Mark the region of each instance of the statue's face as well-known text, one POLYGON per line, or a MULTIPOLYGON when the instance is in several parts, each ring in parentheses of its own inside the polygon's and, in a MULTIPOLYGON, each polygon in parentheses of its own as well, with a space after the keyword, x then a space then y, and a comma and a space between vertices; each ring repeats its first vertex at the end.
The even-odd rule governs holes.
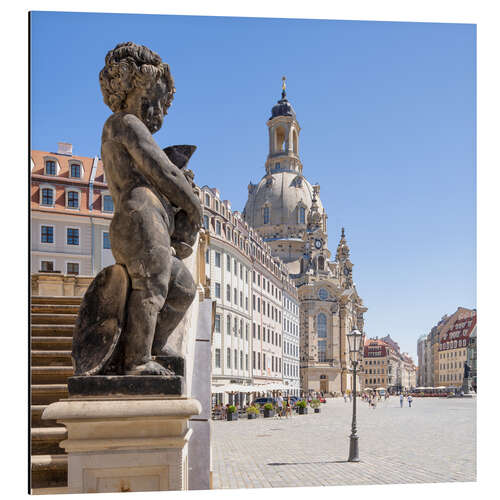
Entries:
POLYGON ((126 111, 135 115, 143 122, 152 134, 158 131, 162 126, 164 115, 166 115, 168 108, 167 104, 168 90, 166 82, 161 79, 149 87, 137 88, 127 96, 126 107, 126 111))

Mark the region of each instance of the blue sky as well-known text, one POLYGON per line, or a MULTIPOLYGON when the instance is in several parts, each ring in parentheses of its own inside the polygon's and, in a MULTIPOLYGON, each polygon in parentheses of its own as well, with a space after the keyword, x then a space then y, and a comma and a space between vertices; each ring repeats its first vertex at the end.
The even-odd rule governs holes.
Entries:
POLYGON ((415 356, 417 337, 428 332, 443 314, 455 312, 457 306, 476 307, 476 162, 476 82, 476 30, 474 25, 458 24, 331 21, 34 12, 32 16, 32 121, 31 148, 55 151, 58 141, 73 142, 75 155, 92 156, 99 154, 101 128, 110 111, 103 103, 97 79, 107 51, 120 42, 129 40, 149 46, 170 64, 178 92, 156 140, 162 147, 173 144, 193 143, 199 147, 190 164, 198 184, 216 186, 235 209, 242 209, 246 200, 248 182, 261 179, 268 148, 266 123, 273 105, 280 97, 280 76, 287 75, 287 92, 301 127, 300 154, 308 181, 321 183, 321 197, 328 214, 329 246, 334 253, 342 225, 346 228, 358 291, 369 309, 366 315, 366 334, 379 337, 390 333, 404 350, 415 356))

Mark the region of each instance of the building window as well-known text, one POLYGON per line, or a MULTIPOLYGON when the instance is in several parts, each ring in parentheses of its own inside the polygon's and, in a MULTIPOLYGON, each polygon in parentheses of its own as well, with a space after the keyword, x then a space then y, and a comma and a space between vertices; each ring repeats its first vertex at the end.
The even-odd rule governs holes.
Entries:
POLYGON ((210 207, 210 196, 207 194, 205 194, 205 205, 209 207, 210 207))
POLYGON ((215 283, 215 296, 216 298, 220 298, 221 297, 220 284, 221 283, 215 283))
POLYGON ((229 335, 231 334, 231 316, 229 315, 228 314, 227 319, 226 334, 229 335))
POLYGON ((54 204, 54 190, 50 188, 43 188, 41 191, 42 194, 41 199, 41 204, 45 206, 53 206, 54 204))
POLYGON ((238 352, 237 349, 234 349, 234 368, 237 369, 238 369, 238 355, 237 357, 238 352))
POLYGON ((238 292, 236 288, 234 288, 234 304, 237 305, 238 305, 238 292))
POLYGON ((79 245, 79 229, 73 228, 67 228, 67 244, 70 245, 79 245))
POLYGON ((113 212, 114 210, 114 204, 111 195, 104 195, 103 198, 103 211, 106 212, 113 212))
POLYGON ((217 235, 221 235, 221 225, 220 221, 216 221, 216 233, 217 235))
POLYGON ((220 314, 215 314, 214 329, 214 330, 216 333, 220 333, 221 329, 221 318, 220 314))
POLYGON ((230 272, 231 270, 231 257, 228 255, 227 254, 226 267, 227 271, 230 272))
POLYGON ((79 274, 79 263, 72 263, 68 262, 67 265, 67 274, 79 274))
POLYGON ((51 160, 47 160, 45 163, 45 175, 55 176, 56 174, 56 166, 55 161, 51 160))
POLYGON ((270 211, 269 207, 264 207, 263 211, 264 223, 265 224, 269 224, 270 220, 270 211))
POLYGON ((44 243, 54 243, 54 230, 53 226, 41 226, 41 242, 44 243))
POLYGON ((219 252, 215 252, 215 267, 221 268, 221 254, 219 252))
POLYGON ((53 272, 54 270, 54 263, 51 261, 41 261, 41 272, 53 272))
POLYGON ((206 230, 210 229, 209 228, 209 217, 206 215, 204 215, 203 218, 203 225, 206 230))
POLYGON ((231 300, 231 288, 229 284, 227 285, 226 286, 226 300, 230 302, 231 300))
POLYGON ((81 166, 78 164, 71 164, 70 169, 70 176, 74 178, 80 178, 81 176, 81 166))
POLYGON ((79 208, 79 192, 75 191, 69 191, 67 194, 67 207, 70 208, 79 208))
POLYGON ((325 338, 327 337, 327 333, 326 328, 327 330, 327 324, 326 315, 322 313, 319 313, 317 317, 317 334, 318 338, 325 338))
POLYGON ((221 350, 218 348, 216 348, 215 351, 215 366, 216 368, 220 368, 221 366, 221 350))
POLYGON ((109 232, 103 232, 103 249, 111 249, 111 246, 110 241, 109 232))
POLYGON ((207 249, 205 253, 205 260, 206 264, 209 264, 210 259, 209 258, 209 250, 207 249))
POLYGON ((305 224, 305 208, 303 207, 299 207, 298 210, 298 223, 301 224, 305 224))
POLYGON ((231 368, 231 352, 230 348, 227 348, 227 368, 231 368))

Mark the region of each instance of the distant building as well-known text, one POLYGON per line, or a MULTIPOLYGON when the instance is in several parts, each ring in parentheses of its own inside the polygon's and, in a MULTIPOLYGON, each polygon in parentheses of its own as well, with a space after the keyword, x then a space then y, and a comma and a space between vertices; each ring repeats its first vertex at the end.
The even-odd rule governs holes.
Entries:
POLYGON ((60 143, 57 152, 31 151, 31 273, 55 273, 71 275, 94 275, 104 267, 114 263, 109 240, 109 225, 114 212, 113 202, 105 181, 102 163, 97 156, 93 158, 73 155, 71 144, 60 143))
MULTIPOLYGON (((458 383, 458 370, 459 356, 457 353, 457 359, 452 362, 449 355, 443 353, 443 344, 445 336, 453 326, 457 322, 476 316, 476 310, 462 307, 458 307, 456 311, 450 315, 444 315, 438 323, 432 327, 430 331, 423 339, 421 336, 417 342, 417 351, 423 354, 419 358, 419 369, 420 377, 417 385, 427 387, 435 387, 455 385, 458 383)), ((461 359, 462 367, 465 359, 461 359)))
POLYGON ((273 256, 284 262, 297 289, 300 312, 300 379, 303 390, 324 393, 345 392, 352 388, 352 370, 348 354, 347 336, 354 328, 363 331, 364 320, 363 316, 367 309, 358 294, 353 279, 353 264, 350 260, 350 251, 343 228, 335 255, 328 247, 327 215, 320 198, 320 185, 311 185, 304 175, 299 152, 300 128, 295 112, 283 87, 282 97, 272 108, 270 117, 266 124, 268 128, 269 146, 263 175, 259 182, 248 186, 248 197, 242 217, 263 239, 270 249, 273 256))

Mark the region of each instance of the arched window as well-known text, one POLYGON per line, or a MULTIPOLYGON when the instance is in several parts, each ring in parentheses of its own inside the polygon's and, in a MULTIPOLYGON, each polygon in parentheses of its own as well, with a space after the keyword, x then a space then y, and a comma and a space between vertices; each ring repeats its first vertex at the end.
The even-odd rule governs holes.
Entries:
POLYGON ((319 256, 318 259, 318 270, 324 270, 324 258, 323 256, 319 256))
POLYGON ((276 152, 284 152, 285 150, 285 131, 283 127, 278 127, 276 130, 276 152))
POLYGON ((301 224, 305 224, 305 208, 301 206, 299 207, 298 208, 298 223, 301 224))
POLYGON ((326 338, 327 336, 327 323, 326 316, 324 313, 320 313, 317 317, 317 334, 318 338, 326 338))
POLYGON ((263 214, 264 224, 269 224, 270 220, 270 210, 268 206, 265 206, 263 210, 263 214))

